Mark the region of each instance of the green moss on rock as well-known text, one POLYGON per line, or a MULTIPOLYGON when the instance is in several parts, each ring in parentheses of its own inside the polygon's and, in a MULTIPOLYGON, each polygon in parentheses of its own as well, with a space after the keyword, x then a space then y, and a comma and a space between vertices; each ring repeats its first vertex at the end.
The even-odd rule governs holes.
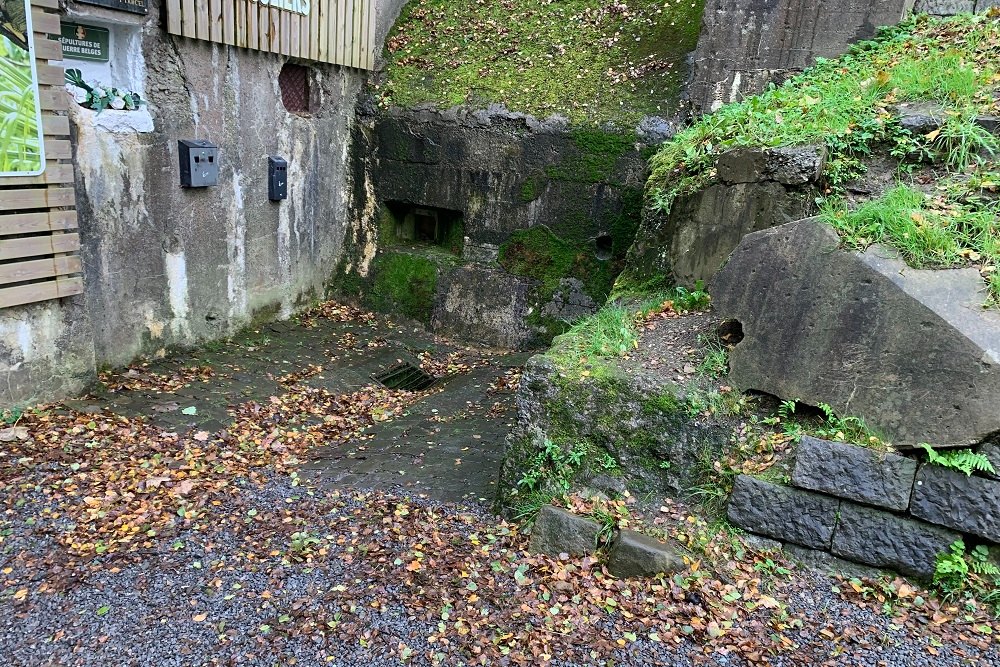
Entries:
POLYGON ((367 300, 372 307, 382 312, 397 313, 424 322, 429 322, 432 313, 439 272, 442 265, 453 265, 455 258, 442 257, 443 253, 418 250, 383 251, 372 263, 370 271, 371 290, 367 295, 367 300))

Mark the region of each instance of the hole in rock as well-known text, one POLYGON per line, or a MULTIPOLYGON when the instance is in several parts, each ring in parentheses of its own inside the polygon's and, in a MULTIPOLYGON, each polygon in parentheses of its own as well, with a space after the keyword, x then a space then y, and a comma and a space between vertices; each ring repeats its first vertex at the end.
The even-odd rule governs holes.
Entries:
POLYGON ((744 340, 744 333, 742 325, 738 320, 726 320, 720 324, 717 331, 720 340, 724 345, 731 346, 735 346, 744 340))
POLYGON ((403 362, 392 366, 382 372, 372 375, 373 379, 389 389, 409 391, 420 391, 428 388, 436 382, 436 378, 410 363, 403 362))
POLYGON ((599 260, 605 261, 611 259, 613 254, 613 240, 610 235, 604 234, 595 239, 596 250, 595 251, 595 257, 599 260))

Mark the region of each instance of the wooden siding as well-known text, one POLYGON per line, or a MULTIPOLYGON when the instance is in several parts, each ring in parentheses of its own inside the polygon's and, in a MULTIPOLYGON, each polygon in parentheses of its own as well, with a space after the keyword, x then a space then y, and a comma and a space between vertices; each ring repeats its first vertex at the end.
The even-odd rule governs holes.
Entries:
POLYGON ((74 181, 67 112, 68 96, 63 87, 64 69, 49 63, 62 59, 61 44, 47 37, 61 33, 57 0, 32 0, 32 22, 44 136, 45 170, 41 175, 32 177, 0 177, 0 308, 74 295, 82 292, 81 266, 75 206, 74 181))
POLYGON ((166 0, 167 30, 171 34, 279 54, 304 60, 336 64, 361 69, 373 69, 375 61, 375 0, 311 0, 309 13, 305 15, 288 10, 261 4, 254 0, 166 0))

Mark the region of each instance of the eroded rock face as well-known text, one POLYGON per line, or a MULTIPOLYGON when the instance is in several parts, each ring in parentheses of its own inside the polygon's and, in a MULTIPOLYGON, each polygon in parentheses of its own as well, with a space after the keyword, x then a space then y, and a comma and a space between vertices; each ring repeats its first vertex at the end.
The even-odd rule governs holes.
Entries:
POLYGON ((716 182, 708 187, 678 198, 666 215, 650 210, 645 211, 641 228, 628 255, 626 270, 638 283, 662 274, 670 275, 676 284, 687 285, 710 281, 742 239, 748 234, 812 215, 815 210, 815 199, 819 192, 816 184, 825 162, 825 148, 809 146, 771 149, 736 149, 718 157, 716 182))
POLYGON ((955 446, 981 442, 1000 429, 1000 312, 982 308, 986 287, 975 269, 932 271, 911 269, 889 249, 874 247, 863 253, 840 250, 837 232, 816 220, 807 219, 752 234, 743 239, 711 286, 717 315, 740 322, 745 338, 731 351, 731 381, 743 390, 755 390, 815 405, 826 402, 840 415, 858 415, 900 447, 914 446, 922 442, 955 446))

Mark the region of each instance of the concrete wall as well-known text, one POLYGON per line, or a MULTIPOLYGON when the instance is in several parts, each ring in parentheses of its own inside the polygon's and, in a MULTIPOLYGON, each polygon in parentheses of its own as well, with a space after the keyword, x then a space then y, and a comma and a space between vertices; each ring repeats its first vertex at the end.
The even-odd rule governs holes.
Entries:
POLYGON ((761 91, 769 81, 781 80, 813 63, 817 57, 834 57, 843 53, 851 43, 873 37, 878 26, 895 25, 913 6, 915 0, 707 0, 705 9, 701 36, 694 56, 694 70, 689 92, 692 103, 701 111, 711 111, 722 105, 761 91))
POLYGON ((594 131, 570 130, 561 120, 542 121, 498 108, 478 112, 399 110, 361 120, 356 127, 356 221, 352 224, 341 279, 344 294, 428 322, 434 329, 469 340, 513 348, 530 347, 547 342, 561 327, 561 320, 592 312, 602 303, 621 267, 639 221, 645 164, 634 138, 594 131), (454 211, 462 216, 464 239, 451 257, 398 243, 387 212, 387 203, 454 211), (394 289, 378 276, 380 257, 401 252, 438 265, 440 280, 422 289, 434 292, 433 300, 400 293, 379 300, 394 289), (603 236, 610 245, 606 257, 597 246, 603 236), (517 237, 526 230, 536 230, 537 236, 517 237), (555 276, 547 269, 558 266, 562 272, 555 276))
MULTIPOLYGON (((318 298, 340 258, 348 214, 351 174, 347 159, 354 112, 366 73, 327 65, 312 66, 312 110, 307 116, 288 113, 281 102, 277 79, 284 57, 170 36, 161 28, 161 0, 151 0, 147 17, 68 2, 65 19, 111 28, 110 63, 64 62, 83 71, 86 79, 139 92, 149 104, 138 112, 92 112, 72 103, 71 116, 86 295, 6 310, 0 313, 0 408, 57 398, 84 390, 101 364, 128 364, 135 357, 225 336, 257 317, 287 316, 310 299, 318 298), (204 139, 220 145, 221 172, 218 187, 186 190, 179 187, 177 139, 204 139), (276 204, 267 199, 266 171, 268 155, 280 155, 289 161, 289 199, 276 204)), ((377 34, 384 38, 404 1, 386 0, 379 7, 377 34)))

